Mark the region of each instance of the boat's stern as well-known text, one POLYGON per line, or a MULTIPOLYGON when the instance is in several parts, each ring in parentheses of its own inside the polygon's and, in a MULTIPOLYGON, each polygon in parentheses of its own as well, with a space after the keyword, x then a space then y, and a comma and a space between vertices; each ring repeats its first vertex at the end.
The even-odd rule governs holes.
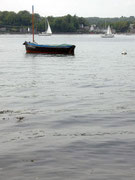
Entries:
POLYGON ((71 55, 72 55, 76 54, 74 52, 76 46, 74 45, 72 45, 69 51, 70 56, 71 55))

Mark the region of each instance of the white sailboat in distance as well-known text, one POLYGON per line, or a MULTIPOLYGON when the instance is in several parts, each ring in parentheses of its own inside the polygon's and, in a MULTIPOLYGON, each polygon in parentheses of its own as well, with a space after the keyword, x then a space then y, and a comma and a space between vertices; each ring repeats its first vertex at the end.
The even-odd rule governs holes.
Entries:
POLYGON ((104 35, 100 36, 103 38, 113 38, 114 36, 114 35, 111 30, 111 28, 112 27, 108 26, 107 31, 104 35))
POLYGON ((47 20, 47 30, 44 32, 42 32, 38 35, 43 36, 51 36, 52 35, 52 31, 49 23, 47 19, 46 22, 47 20))

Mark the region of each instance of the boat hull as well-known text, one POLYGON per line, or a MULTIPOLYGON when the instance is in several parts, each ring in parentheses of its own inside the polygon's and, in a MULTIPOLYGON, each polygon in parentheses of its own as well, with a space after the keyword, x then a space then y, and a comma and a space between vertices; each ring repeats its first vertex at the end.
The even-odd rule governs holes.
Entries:
POLYGON ((75 45, 65 45, 67 44, 61 45, 40 45, 35 43, 27 42, 26 41, 22 44, 25 45, 26 51, 26 53, 37 53, 38 55, 38 53, 42 54, 40 53, 45 54, 61 54, 74 55, 74 53, 75 45))
POLYGON ((39 36, 51 36, 53 34, 51 33, 39 33, 39 36))
POLYGON ((114 36, 114 34, 110 35, 105 34, 105 35, 100 36, 103 38, 113 38, 114 36))

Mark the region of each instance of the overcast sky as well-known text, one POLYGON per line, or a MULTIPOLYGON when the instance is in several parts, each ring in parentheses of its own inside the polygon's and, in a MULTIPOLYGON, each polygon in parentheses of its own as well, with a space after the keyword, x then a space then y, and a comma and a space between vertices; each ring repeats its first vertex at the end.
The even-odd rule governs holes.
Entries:
POLYGON ((31 13, 31 6, 34 5, 35 13, 39 13, 42 16, 61 16, 69 14, 74 15, 85 17, 119 17, 124 16, 128 17, 131 16, 135 16, 135 0, 0 0, 0 11, 5 11, 5 10, 9 11, 13 11, 17 12, 21 10, 27 10, 31 13))

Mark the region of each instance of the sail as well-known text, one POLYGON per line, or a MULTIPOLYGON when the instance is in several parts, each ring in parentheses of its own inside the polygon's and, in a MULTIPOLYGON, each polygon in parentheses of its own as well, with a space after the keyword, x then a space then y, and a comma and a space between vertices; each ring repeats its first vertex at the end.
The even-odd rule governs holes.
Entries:
POLYGON ((48 27, 46 31, 46 34, 52 34, 51 28, 47 19, 47 23, 48 27))
POLYGON ((113 34, 112 33, 110 26, 108 26, 107 33, 109 35, 113 34))

